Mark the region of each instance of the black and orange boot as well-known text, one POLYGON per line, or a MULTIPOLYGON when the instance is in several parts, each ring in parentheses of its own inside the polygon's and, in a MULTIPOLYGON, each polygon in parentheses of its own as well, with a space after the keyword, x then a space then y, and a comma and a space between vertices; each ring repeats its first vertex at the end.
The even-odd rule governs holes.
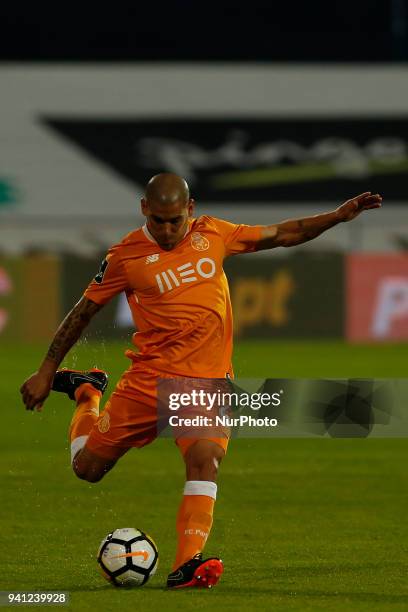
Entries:
POLYGON ((105 371, 95 368, 88 371, 81 371, 65 369, 58 370, 55 374, 52 387, 52 390, 59 392, 66 393, 73 401, 75 398, 75 390, 84 383, 89 383, 103 394, 108 384, 108 375, 105 371))
POLYGON ((183 564, 168 576, 167 583, 167 588, 181 588, 192 587, 211 588, 216 585, 224 569, 222 561, 218 558, 214 558, 202 559, 202 553, 198 553, 191 559, 183 564))

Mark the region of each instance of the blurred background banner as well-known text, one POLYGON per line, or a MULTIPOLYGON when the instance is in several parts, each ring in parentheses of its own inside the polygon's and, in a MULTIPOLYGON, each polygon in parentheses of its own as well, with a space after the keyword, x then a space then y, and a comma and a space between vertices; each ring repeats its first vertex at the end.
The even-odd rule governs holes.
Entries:
POLYGON ((275 258, 259 257, 255 259, 248 257, 233 257, 226 261, 225 269, 229 279, 234 316, 234 330, 237 337, 275 338, 340 338, 343 334, 343 305, 344 285, 343 264, 344 258, 341 254, 305 252, 298 252, 275 258))
POLYGON ((286 118, 224 116, 208 119, 198 118, 113 119, 108 117, 90 120, 85 117, 44 118, 44 122, 71 143, 75 144, 123 178, 136 186, 146 184, 151 176, 164 170, 183 175, 203 202, 257 202, 273 203, 297 201, 306 203, 343 198, 345 193, 365 192, 368 180, 372 190, 386 193, 390 201, 408 197, 408 184, 405 179, 408 168, 408 118, 361 117, 305 118, 301 116, 286 118))
MULTIPOLYGON (((408 341, 408 254, 344 254, 308 251, 298 251, 274 258, 262 256, 237 256, 228 259, 225 264, 234 311, 234 330, 237 338, 344 338, 351 341, 408 341)), ((62 256, 44 255, 0 258, 0 336, 4 339, 27 341, 44 341, 49 338, 66 312, 72 308, 98 270, 104 255, 102 251, 97 257, 85 258, 71 253, 62 256)), ((125 295, 112 300, 90 324, 86 335, 95 338, 129 338, 133 330, 133 324, 125 295)))
POLYGON ((0 249, 17 254, 33 250, 69 252, 90 256, 116 242, 131 229, 143 223, 139 202, 146 182, 155 172, 174 171, 186 177, 197 202, 197 214, 208 214, 244 223, 269 223, 328 210, 348 198, 367 190, 384 193, 384 207, 380 214, 363 215, 357 221, 322 235, 310 248, 350 251, 391 251, 405 247, 408 230, 407 188, 408 152, 408 81, 404 67, 336 65, 329 70, 321 65, 233 64, 168 64, 160 62, 116 65, 86 64, 0 64, 2 92, 0 122, 0 249))
MULTIPOLYGON (((350 341, 408 341, 408 254, 349 254, 315 251, 311 249, 293 251, 277 257, 253 256, 234 256, 225 261, 225 270, 229 279, 234 316, 234 331, 237 339, 250 338, 344 338, 350 341)), ((85 258, 72 255, 64 255, 60 263, 61 277, 60 289, 62 309, 60 317, 71 309, 99 268, 104 252, 95 258, 85 258)), ((125 296, 123 295, 111 301, 91 323, 87 333, 90 337, 129 338, 134 326, 125 296)))
POLYGON ((99 65, 59 64, 0 65, 2 92, 0 123, 0 250, 16 254, 32 251, 72 253, 90 256, 120 240, 128 231, 144 222, 139 206, 145 183, 157 171, 176 171, 188 179, 197 204, 197 214, 208 214, 244 223, 266 223, 322 212, 365 190, 384 193, 384 207, 380 214, 363 215, 354 223, 336 227, 308 247, 341 251, 393 251, 408 248, 407 168, 408 164, 408 80, 403 66, 333 66, 330 70, 320 65, 205 64, 198 70, 190 64, 149 64, 99 65))
MULTIPOLYGON (((234 330, 237 338, 343 338, 344 302, 344 257, 340 254, 299 252, 295 254, 277 258, 238 256, 228 259, 225 266, 229 281, 234 314, 234 330), (320 282, 315 282, 317 276, 320 282)), ((64 313, 69 311, 81 295, 89 282, 95 275, 104 256, 102 253, 98 259, 86 259, 71 255, 63 257, 61 266, 62 276, 61 290, 64 313)), ((126 298, 124 294, 110 302, 91 323, 86 334, 91 338, 129 338, 134 328, 126 298)))
POLYGON ((60 259, 52 255, 39 255, 23 257, 0 257, 0 336, 1 340, 17 341, 22 343, 43 342, 48 340, 55 331, 59 323, 62 312, 60 301, 61 280, 60 267, 60 259))
POLYGON ((354 254, 347 257, 347 314, 346 335, 347 339, 352 341, 395 340, 408 340, 408 254, 402 255, 385 254, 381 255, 371 254, 354 254))

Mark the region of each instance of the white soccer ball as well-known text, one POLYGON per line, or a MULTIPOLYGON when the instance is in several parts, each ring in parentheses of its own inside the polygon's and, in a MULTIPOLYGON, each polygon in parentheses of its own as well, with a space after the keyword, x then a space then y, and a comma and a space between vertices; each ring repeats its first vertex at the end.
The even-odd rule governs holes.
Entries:
POLYGON ((102 542, 99 549, 97 559, 105 578, 116 586, 134 587, 144 585, 151 576, 155 574, 158 564, 158 550, 152 538, 143 532, 133 528, 114 529, 102 542))

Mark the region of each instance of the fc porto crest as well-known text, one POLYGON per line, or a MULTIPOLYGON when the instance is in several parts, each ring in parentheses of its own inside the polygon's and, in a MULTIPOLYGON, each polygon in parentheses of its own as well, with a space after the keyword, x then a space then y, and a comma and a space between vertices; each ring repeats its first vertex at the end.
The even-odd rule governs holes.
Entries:
POLYGON ((195 250, 200 251, 204 251, 208 249, 209 247, 209 240, 204 236, 198 232, 193 232, 191 236, 191 245, 195 250))
POLYGON ((109 431, 110 427, 110 417, 109 413, 105 409, 103 413, 98 421, 98 428, 101 433, 105 433, 109 431))

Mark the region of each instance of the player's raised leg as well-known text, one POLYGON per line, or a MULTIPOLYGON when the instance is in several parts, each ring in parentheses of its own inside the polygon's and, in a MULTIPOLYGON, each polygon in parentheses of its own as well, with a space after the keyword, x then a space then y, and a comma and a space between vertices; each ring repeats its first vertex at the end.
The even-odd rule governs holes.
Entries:
POLYGON ((69 430, 69 436, 71 444, 71 459, 73 470, 78 477, 89 482, 97 482, 111 469, 116 462, 115 460, 109 460, 94 453, 85 446, 92 428, 99 417, 99 408, 100 400, 108 384, 108 375, 102 370, 93 369, 85 372, 65 369, 56 372, 53 383, 52 390, 65 393, 72 399, 76 401, 76 408, 72 418, 69 430))
POLYGON ((172 573, 168 577, 167 585, 172 588, 195 587, 211 587, 216 584, 223 571, 223 563, 216 557, 208 558, 203 560, 202 553, 211 529, 213 520, 213 513, 217 490, 216 480, 220 463, 225 453, 228 440, 221 439, 217 442, 210 440, 201 440, 193 441, 186 438, 177 442, 183 453, 186 466, 186 480, 183 497, 177 516, 178 545, 172 573))

